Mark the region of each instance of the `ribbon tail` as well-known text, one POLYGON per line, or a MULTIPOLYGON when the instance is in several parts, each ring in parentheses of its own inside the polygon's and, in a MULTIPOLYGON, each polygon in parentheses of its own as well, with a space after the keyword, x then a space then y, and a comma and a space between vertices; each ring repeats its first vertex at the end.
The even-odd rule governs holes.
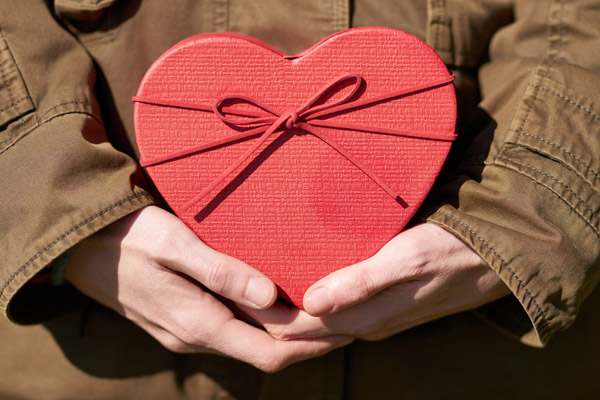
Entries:
POLYGON ((399 194, 399 193, 392 188, 372 170, 349 153, 341 146, 330 137, 314 129, 309 124, 301 123, 299 127, 313 135, 328 145, 354 165, 359 169, 390 196, 394 200, 398 202, 403 208, 407 208, 408 204, 399 194))
POLYGON ((264 130, 263 126, 258 128, 254 129, 210 142, 190 147, 162 156, 150 158, 144 158, 140 160, 140 165, 144 167, 149 167, 166 162, 172 161, 183 157, 187 157, 199 153, 213 149, 220 146, 227 145, 236 141, 250 138, 262 134, 264 130))
POLYGON ((252 154, 256 152, 279 127, 287 117, 280 117, 261 135, 256 143, 244 153, 230 166, 206 187, 202 191, 182 206, 183 211, 187 211, 189 209, 202 199, 219 185, 249 158, 252 154))
POLYGON ((358 125, 325 120, 311 120, 310 125, 312 126, 353 131, 366 132, 374 134, 399 136, 409 138, 430 140, 449 141, 453 141, 457 139, 457 134, 453 132, 443 133, 435 132, 417 131, 380 127, 362 126, 358 125))
POLYGON ((158 98, 154 98, 142 96, 134 96, 132 99, 133 102, 146 104, 156 106, 169 107, 173 108, 186 109, 197 111, 212 112, 212 108, 205 106, 183 101, 175 100, 166 100, 158 98))

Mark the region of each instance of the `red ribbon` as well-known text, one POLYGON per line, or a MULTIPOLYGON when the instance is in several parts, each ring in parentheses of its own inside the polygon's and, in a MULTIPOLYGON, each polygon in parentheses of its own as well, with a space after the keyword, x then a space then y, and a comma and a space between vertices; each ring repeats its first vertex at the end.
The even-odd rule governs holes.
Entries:
POLYGON ((359 74, 354 74, 341 77, 326 85, 301 107, 297 110, 281 112, 263 103, 245 96, 224 96, 217 100, 212 107, 180 101, 163 100, 141 96, 134 96, 132 101, 151 105, 180 108, 213 113, 226 124, 249 129, 218 140, 184 149, 173 153, 141 161, 142 166, 147 167, 169 161, 254 136, 260 135, 259 140, 208 186, 183 206, 183 210, 187 210, 203 198, 229 176, 265 143, 276 131, 296 128, 313 135, 331 147, 359 169, 396 201, 406 208, 407 204, 393 189, 369 168, 345 150, 331 138, 315 128, 319 127, 357 131, 433 140, 452 141, 457 137, 455 133, 434 133, 378 127, 368 127, 322 119, 333 115, 348 112, 361 107, 370 107, 382 102, 390 101, 400 97, 434 89, 451 83, 455 78, 452 74, 440 80, 365 99, 354 99, 364 80, 359 74), (257 108, 261 112, 239 111, 222 111, 226 102, 239 103, 246 103, 257 108), (351 90, 338 100, 326 101, 349 83, 351 90))

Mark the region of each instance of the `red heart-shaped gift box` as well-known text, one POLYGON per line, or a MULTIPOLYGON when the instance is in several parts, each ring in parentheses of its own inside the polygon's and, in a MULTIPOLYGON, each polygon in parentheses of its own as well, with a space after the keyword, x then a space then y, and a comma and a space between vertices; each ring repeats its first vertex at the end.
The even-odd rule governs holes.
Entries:
POLYGON ((451 75, 437 54, 422 41, 404 32, 383 28, 357 28, 334 34, 297 56, 288 56, 252 37, 231 33, 203 34, 184 40, 163 54, 146 73, 135 98, 135 127, 142 164, 171 208, 203 241, 218 251, 234 256, 265 273, 280 287, 280 295, 300 307, 305 289, 325 275, 369 257, 403 229, 419 207, 435 181, 455 137, 456 104, 451 75))

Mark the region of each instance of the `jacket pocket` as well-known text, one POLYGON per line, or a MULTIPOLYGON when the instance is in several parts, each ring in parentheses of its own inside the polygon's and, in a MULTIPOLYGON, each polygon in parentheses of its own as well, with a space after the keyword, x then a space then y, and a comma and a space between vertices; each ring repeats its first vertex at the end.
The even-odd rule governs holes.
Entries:
MULTIPOLYGON (((595 100, 547 77, 536 74, 529 83, 524 95, 522 104, 517 111, 510 127, 504 148, 494 161, 527 176, 559 197, 570 209, 573 216, 578 216, 589 227, 596 237, 600 239, 600 148, 600 111, 595 100)), ((596 73, 579 69, 577 76, 581 79, 588 79, 591 86, 598 78, 596 73)))
MULTIPOLYGON (((522 147, 551 159, 561 164, 600 193, 600 159, 598 155, 600 151, 600 111, 596 102, 584 95, 548 78, 535 75, 529 84, 524 97, 526 100, 524 106, 517 113, 510 128, 507 143, 522 147)), ((592 83, 599 78, 595 74, 581 70, 579 74, 583 79, 588 78, 592 83)))
POLYGON ((4 139, 2 133, 8 123, 34 110, 34 106, 30 96, 7 43, 0 28, 0 144, 4 139))

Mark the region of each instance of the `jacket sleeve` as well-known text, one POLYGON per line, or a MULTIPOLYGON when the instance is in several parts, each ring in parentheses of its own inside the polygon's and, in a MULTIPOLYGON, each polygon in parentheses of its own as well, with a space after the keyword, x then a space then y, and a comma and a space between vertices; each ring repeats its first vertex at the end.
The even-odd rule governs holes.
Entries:
MULTIPOLYGON (((491 36, 488 61, 478 69, 478 79, 481 101, 469 121, 459 134, 470 139, 470 144, 460 156, 460 163, 449 172, 432 194, 433 208, 427 219, 452 231, 478 252, 515 295, 484 307, 479 312, 530 345, 544 346, 554 334, 572 325, 582 303, 595 287, 600 276, 600 229, 599 224, 600 192, 600 1, 516 1, 512 10, 514 20, 491 36)), ((446 15, 447 43, 435 45, 460 50, 460 30, 469 29, 446 15)), ((461 62, 443 53, 451 64, 461 62)), ((454 51, 459 58, 467 53, 454 51)), ((438 30, 436 37, 445 37, 438 30)))
POLYGON ((142 187, 143 178, 134 160, 113 148, 108 141, 94 94, 95 72, 92 60, 76 40, 56 23, 46 1, 0 1, 0 274, 0 307, 8 318, 21 323, 36 322, 62 311, 69 304, 63 288, 36 290, 26 284, 34 275, 62 253, 86 237, 125 215, 154 202, 142 187))

